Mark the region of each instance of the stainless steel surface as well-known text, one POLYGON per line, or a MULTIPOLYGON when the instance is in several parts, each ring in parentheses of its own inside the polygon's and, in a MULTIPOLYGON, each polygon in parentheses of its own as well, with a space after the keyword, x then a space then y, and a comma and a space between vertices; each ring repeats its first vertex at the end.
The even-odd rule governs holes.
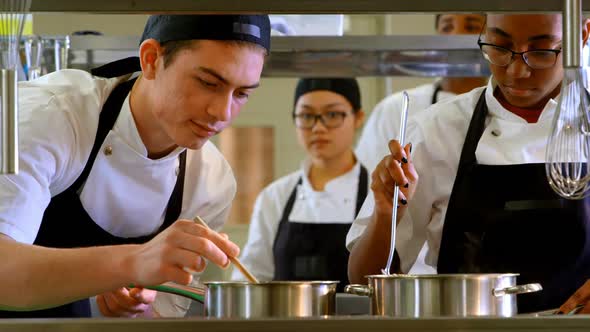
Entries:
POLYGON ((18 160, 18 101, 17 74, 15 70, 11 69, 0 69, 0 111, 1 115, 0 124, 0 142, 2 149, 0 155, 0 174, 18 174, 19 165, 18 160))
POLYGON ((537 317, 490 318, 448 318, 426 319, 401 319, 364 316, 297 319, 251 319, 247 320, 191 318, 179 319, 122 319, 118 318, 90 319, 50 319, 28 320, 0 320, 0 332, 73 332, 77 331, 90 332, 197 332, 215 331, 220 332, 247 332, 254 331, 258 332, 277 331, 310 332, 314 331, 329 332, 380 332, 384 331, 417 332, 487 332, 496 331, 529 332, 549 331, 586 332, 590 330, 590 316, 561 316, 537 317))
POLYGON ((0 2, 0 45, 0 111, 1 115, 0 122, 0 174, 18 174, 18 108, 17 87, 18 71, 21 67, 20 54, 19 49, 23 30, 27 14, 31 4, 31 0, 13 0, 0 2))
MULTIPOLYGON (((336 76, 342 77, 377 76, 423 76, 427 77, 450 76, 489 76, 489 66, 482 56, 477 44, 477 36, 462 35, 464 36, 354 36, 332 37, 273 37, 271 54, 264 68, 263 77, 281 77, 336 76)), ((117 59, 137 55, 139 37, 71 36, 70 67, 86 70, 117 59)))
MULTIPOLYGON (((563 4, 563 0, 504 0, 484 1, 462 0, 443 1, 439 0, 403 1, 381 0, 251 0, 247 1, 235 0, 168 0, 164 1, 144 0, 103 0, 99 2, 72 0, 33 0, 31 8, 32 12, 72 12, 95 13, 198 13, 291 13, 295 14, 324 13, 390 13, 394 12, 407 13, 469 12, 528 12, 532 11, 545 12, 561 11, 563 4)), ((590 4, 587 0, 584 4, 584 10, 590 11, 590 4)))
POLYGON ((206 317, 223 318, 254 318, 315 317, 335 314, 335 297, 337 281, 319 281, 283 282, 277 281, 275 282, 265 282, 256 284, 244 282, 205 282, 207 289, 205 295, 205 313, 206 317))
POLYGON ((344 316, 355 315, 370 315, 370 298, 366 296, 359 296, 350 294, 342 293, 336 293, 336 315, 344 316))
POLYGON ((582 14, 581 10, 582 6, 582 0, 564 0, 564 9, 562 17, 563 25, 563 61, 564 67, 581 67, 581 63, 582 49, 581 45, 582 41, 582 14))
POLYGON ((525 287, 515 288, 517 274, 441 274, 439 275, 393 275, 389 276, 381 275, 368 276, 368 286, 356 285, 352 287, 347 287, 345 291, 362 295, 371 294, 371 311, 373 315, 382 316, 405 317, 413 317, 418 318, 448 316, 457 317, 480 316, 494 316, 509 317, 517 315, 516 294, 540 290, 540 285, 532 284, 525 287))

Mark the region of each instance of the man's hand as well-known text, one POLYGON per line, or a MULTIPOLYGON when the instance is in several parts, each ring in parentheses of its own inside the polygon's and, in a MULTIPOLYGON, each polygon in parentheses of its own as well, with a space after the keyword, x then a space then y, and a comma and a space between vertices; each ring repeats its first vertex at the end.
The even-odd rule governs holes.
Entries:
POLYGON ((132 277, 131 283, 135 285, 156 285, 170 281, 186 285, 192 281, 191 271, 201 272, 205 269, 207 260, 225 269, 230 263, 229 257, 237 257, 239 253, 239 247, 228 239, 227 235, 223 235, 189 220, 179 220, 148 242, 137 247, 128 253, 124 268, 130 270, 132 277))
POLYGON ((98 295, 96 298, 98 306, 103 316, 108 317, 128 317, 132 318, 137 317, 152 317, 152 312, 151 305, 154 301, 156 297, 157 291, 141 288, 133 288, 129 289, 125 288, 121 288, 114 291, 98 295))

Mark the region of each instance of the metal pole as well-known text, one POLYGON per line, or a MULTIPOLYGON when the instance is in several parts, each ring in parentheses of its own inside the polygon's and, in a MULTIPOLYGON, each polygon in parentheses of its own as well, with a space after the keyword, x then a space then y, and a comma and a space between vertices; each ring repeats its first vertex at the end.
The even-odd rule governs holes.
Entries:
POLYGON ((10 69, 0 69, 0 111, 2 116, 1 121, 1 138, 2 148, 0 160, 0 174, 18 174, 18 104, 17 75, 16 70, 10 69))
POLYGON ((563 27, 563 63, 564 67, 581 67, 581 61, 582 49, 581 45, 582 41, 581 18, 582 14, 582 0, 564 0, 564 5, 562 17, 563 27))

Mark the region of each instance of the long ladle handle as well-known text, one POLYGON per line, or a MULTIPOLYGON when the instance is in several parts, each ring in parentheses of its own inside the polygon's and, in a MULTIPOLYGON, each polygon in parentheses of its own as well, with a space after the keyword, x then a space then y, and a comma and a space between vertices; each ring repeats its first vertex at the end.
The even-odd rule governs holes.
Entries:
MULTIPOLYGON (((392 201, 393 207, 392 213, 391 230, 390 250, 387 262, 385 269, 382 269, 382 273, 386 275, 390 275, 395 251, 396 232, 397 220, 398 204, 399 190, 399 186, 396 184, 394 188, 394 192, 392 201)), ((400 122, 399 139, 399 143, 403 149, 405 142, 405 136, 409 103, 409 97, 406 91, 403 92, 402 109, 400 122)))

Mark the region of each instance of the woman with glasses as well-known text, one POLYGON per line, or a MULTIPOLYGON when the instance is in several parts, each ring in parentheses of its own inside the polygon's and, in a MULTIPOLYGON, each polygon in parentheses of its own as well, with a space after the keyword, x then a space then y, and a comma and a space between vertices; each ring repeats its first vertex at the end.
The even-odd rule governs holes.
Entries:
MULTIPOLYGON (((488 85, 434 105, 430 109, 415 116, 408 124, 408 145, 402 148, 397 141, 390 141, 389 148, 392 153, 381 161, 372 176, 372 192, 348 235, 347 244, 351 251, 349 270, 352 282, 363 282, 363 276, 378 273, 385 265, 389 251, 393 190, 395 183, 400 187, 395 270, 407 272, 419 266, 421 270, 430 269, 430 273, 520 273, 518 284, 540 282, 544 291, 518 296, 519 312, 531 312, 560 307, 590 276, 590 200, 571 201, 563 199, 550 188, 545 174, 546 148, 564 72, 562 62, 562 26, 561 15, 489 15, 479 43, 484 56, 490 63, 492 77, 488 85)), ((587 41, 587 28, 583 26, 583 44, 587 41)))
MULTIPOLYGON (((362 126, 364 114, 361 108, 361 97, 356 79, 313 78, 299 80, 295 92, 294 109, 292 114, 298 140, 307 153, 307 157, 299 170, 277 180, 264 189, 258 196, 251 221, 248 240, 240 259, 259 280, 340 280, 339 291, 348 283, 347 272, 348 252, 345 246, 346 235, 368 192, 368 171, 357 161, 352 148, 356 130, 362 126)), ((233 275, 234 279, 244 278, 237 270, 233 275)))

